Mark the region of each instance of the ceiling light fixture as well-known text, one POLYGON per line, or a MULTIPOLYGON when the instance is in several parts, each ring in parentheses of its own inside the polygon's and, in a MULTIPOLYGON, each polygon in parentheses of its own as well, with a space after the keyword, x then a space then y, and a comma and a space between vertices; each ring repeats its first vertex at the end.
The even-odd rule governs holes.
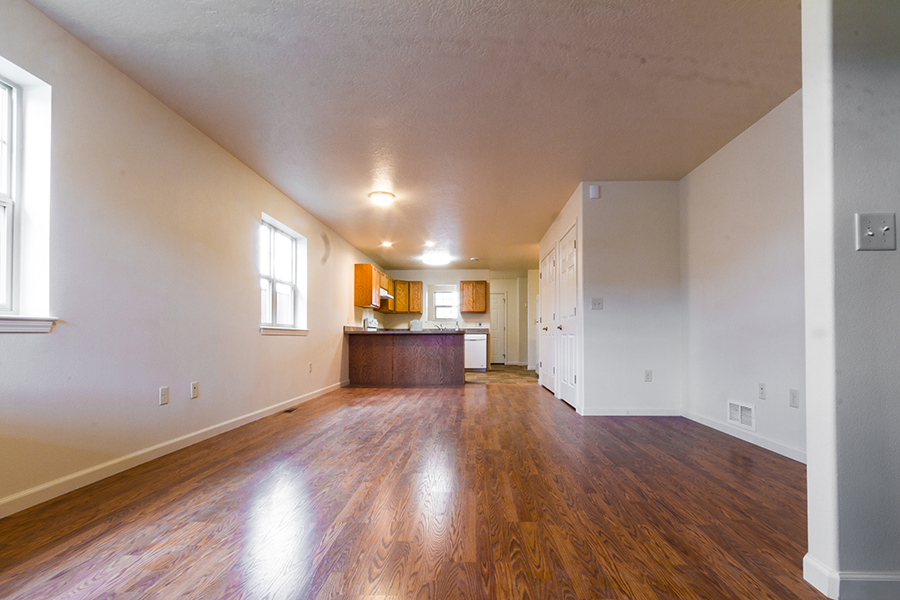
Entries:
POLYGON ((451 262, 452 258, 447 252, 427 252, 420 258, 425 264, 435 266, 440 266, 448 264, 451 262))
POLYGON ((480 259, 476 257, 472 257, 471 256, 470 261, 479 261, 480 259))
POLYGON ((382 191, 374 191, 367 195, 375 205, 382 206, 388 206, 394 201, 395 197, 393 193, 382 191))
POLYGON ((384 242, 380 245, 383 247, 390 247, 392 246, 392 242, 384 242))
POLYGON ((432 241, 426 241, 424 245, 427 247, 431 247, 435 246, 435 243, 432 241))

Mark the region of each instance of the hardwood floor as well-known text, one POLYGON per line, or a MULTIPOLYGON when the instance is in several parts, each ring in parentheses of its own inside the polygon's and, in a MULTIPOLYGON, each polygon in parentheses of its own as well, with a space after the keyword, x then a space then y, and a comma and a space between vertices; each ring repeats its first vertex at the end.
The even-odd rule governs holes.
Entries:
POLYGON ((476 385, 445 389, 344 389, 203 442, 0 521, 0 599, 245 598, 250 599, 341 598, 802 599, 825 598, 802 580, 801 563, 806 543, 805 466, 681 418, 581 417, 536 384, 476 385))

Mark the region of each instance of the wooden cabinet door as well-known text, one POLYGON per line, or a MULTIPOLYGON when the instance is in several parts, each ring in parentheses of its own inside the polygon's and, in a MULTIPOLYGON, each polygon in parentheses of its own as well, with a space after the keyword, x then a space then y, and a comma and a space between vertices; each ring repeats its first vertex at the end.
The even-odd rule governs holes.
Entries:
POLYGON ((487 281, 460 281, 460 313, 483 313, 487 312, 487 281))
POLYGON ((406 281, 400 281, 394 280, 394 312, 399 313, 409 313, 409 300, 410 282, 406 281))
POLYGON ((380 273, 372 264, 356 264, 354 271, 354 302, 355 306, 370 308, 378 308, 380 305, 380 295, 379 291, 380 283, 380 273))
POLYGON ((422 289, 423 283, 420 281, 409 282, 408 313, 422 313, 422 289))

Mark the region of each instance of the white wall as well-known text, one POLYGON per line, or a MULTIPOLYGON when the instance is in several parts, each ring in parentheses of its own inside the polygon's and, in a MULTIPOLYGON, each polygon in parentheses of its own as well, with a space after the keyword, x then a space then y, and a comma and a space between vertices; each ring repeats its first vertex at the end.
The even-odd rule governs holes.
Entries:
MULTIPOLYGON (((423 320, 424 327, 433 327, 434 323, 427 321, 428 306, 427 289, 429 285, 456 285, 458 291, 459 281, 490 281, 490 270, 422 269, 424 270, 401 270, 385 271, 393 279, 404 281, 423 281, 423 314, 393 314, 375 313, 375 317, 387 329, 402 328, 408 328, 409 321, 416 319, 423 320)), ((460 328, 475 327, 490 328, 490 313, 460 313, 460 328)))
POLYGON ((353 305, 353 264, 367 258, 23 0, 0 2, 0 55, 53 86, 50 248, 50 312, 61 319, 51 334, 0 334, 0 517, 260 415, 294 398, 306 398, 336 387, 346 377, 342 326, 359 318, 353 305), (256 263, 256 232, 263 210, 305 236, 309 243, 309 335, 305 337, 262 337, 259 332, 259 296, 256 263), (158 407, 158 387, 171 386, 170 405, 158 407), (189 382, 200 381, 200 398, 188 400, 189 382))
POLYGON ((579 243, 583 249, 584 363, 584 414, 681 414, 682 366, 680 280, 679 269, 678 182, 600 182, 601 198, 583 200, 583 237, 579 243), (603 298, 603 310, 591 310, 591 298, 603 298), (645 370, 652 370, 652 383, 644 382, 645 370))
POLYGON ((805 578, 831 597, 844 600, 900 598, 900 381, 897 374, 900 351, 900 252, 856 252, 854 234, 855 212, 900 212, 900 170, 896 167, 900 149, 900 46, 897 35, 900 24, 900 6, 892 0, 873 0, 867 3, 803 1, 804 159, 808 186, 806 190, 807 345, 808 419, 809 552, 804 561, 805 578))
POLYGON ((801 95, 798 91, 681 180, 682 276, 686 314, 686 379, 685 412, 689 417, 797 459, 805 459, 804 380, 804 323, 801 95), (756 407, 757 428, 755 433, 726 424, 727 402, 730 398, 756 407), (789 408, 790 388, 801 391, 801 409, 789 408), (767 400, 758 400, 758 384, 767 384, 767 400))

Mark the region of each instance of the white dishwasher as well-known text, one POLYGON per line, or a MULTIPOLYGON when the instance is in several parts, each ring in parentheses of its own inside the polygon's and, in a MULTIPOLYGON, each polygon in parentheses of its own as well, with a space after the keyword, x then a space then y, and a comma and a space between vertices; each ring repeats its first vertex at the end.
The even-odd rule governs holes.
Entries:
POLYGON ((487 371, 487 334, 469 333, 464 334, 464 342, 465 348, 464 357, 465 369, 487 371))

